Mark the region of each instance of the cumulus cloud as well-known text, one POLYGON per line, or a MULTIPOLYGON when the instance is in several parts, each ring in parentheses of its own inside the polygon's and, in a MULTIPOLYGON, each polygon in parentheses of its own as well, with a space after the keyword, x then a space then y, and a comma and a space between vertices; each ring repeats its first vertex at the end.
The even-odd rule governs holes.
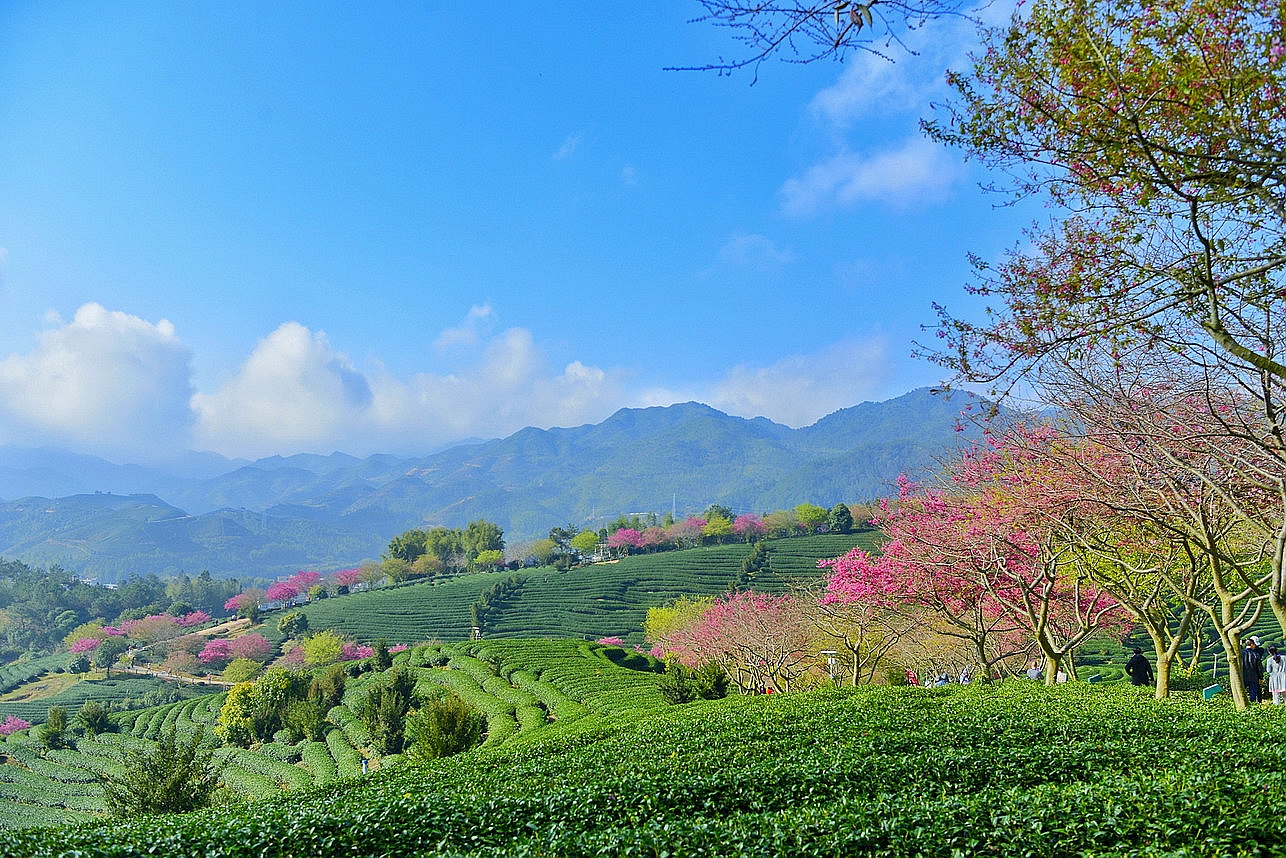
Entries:
POLYGON ((887 385, 891 367, 887 342, 881 336, 862 340, 845 340, 812 353, 789 356, 767 365, 739 364, 708 384, 679 389, 656 387, 642 392, 637 398, 642 406, 667 405, 684 401, 699 401, 730 414, 749 418, 762 416, 795 428, 812 424, 825 415, 868 399, 887 385))
MULTIPOLYGON (((260 342, 235 376, 216 392, 192 397, 198 419, 197 436, 203 446, 228 455, 256 456, 289 450, 325 451, 339 449, 360 454, 383 451, 414 451, 469 436, 504 436, 526 426, 570 425, 599 420, 617 408, 622 394, 617 378, 606 371, 574 361, 559 370, 550 370, 546 355, 526 329, 510 328, 481 342, 481 358, 455 373, 421 373, 404 380, 380 369, 365 372, 355 367, 347 356, 333 348, 325 335, 288 322, 260 342)), ((488 318, 490 309, 474 308, 473 318, 488 318)))
POLYGON ((785 181, 780 192, 784 212, 794 216, 810 215, 829 208, 851 206, 861 202, 875 201, 899 208, 908 208, 918 203, 933 202, 945 197, 962 172, 962 166, 939 145, 923 138, 910 138, 896 148, 865 156, 845 150, 810 168, 802 175, 785 181))
POLYGON ((53 317, 49 328, 38 335, 36 347, 28 354, 13 354, 0 361, 0 438, 17 443, 65 444, 102 455, 150 458, 184 448, 190 438, 191 352, 178 338, 172 324, 165 319, 153 324, 138 317, 90 303, 79 308, 69 323, 53 317))
POLYGON ((845 341, 811 354, 790 356, 766 366, 737 365, 713 386, 708 403, 728 413, 746 417, 763 416, 793 427, 805 426, 836 410, 864 400, 885 381, 889 363, 886 343, 879 338, 862 341, 845 341))
POLYGON ((445 352, 461 347, 468 347, 477 345, 480 341, 481 333, 486 324, 493 318, 493 310, 491 304, 473 305, 462 324, 444 330, 435 340, 434 347, 441 352, 445 352))
POLYGON ((363 414, 372 405, 373 395, 367 379, 353 367, 346 357, 332 349, 324 333, 315 333, 295 322, 287 322, 259 341, 234 378, 213 394, 195 394, 191 404, 198 417, 197 436, 202 445, 220 452, 273 452, 285 449, 309 449, 347 431, 349 421, 363 414))

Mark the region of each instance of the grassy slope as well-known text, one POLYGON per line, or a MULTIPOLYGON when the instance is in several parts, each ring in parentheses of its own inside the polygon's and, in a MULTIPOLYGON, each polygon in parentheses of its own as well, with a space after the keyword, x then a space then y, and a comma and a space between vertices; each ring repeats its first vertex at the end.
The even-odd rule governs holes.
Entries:
MULTIPOLYGON (((1132 688, 1105 689, 1078 683, 1053 689, 1015 681, 1001 686, 934 689, 866 688, 657 707, 653 698, 603 694, 600 713, 528 732, 524 738, 448 760, 397 769, 254 806, 13 836, 11 850, 31 856, 168 854, 242 856, 824 855, 1281 855, 1286 822, 1273 799, 1286 785, 1286 711, 1271 709, 1242 714, 1188 697, 1158 703, 1132 688)), ((611 685, 613 672, 607 667, 577 673, 588 684, 611 685)), ((518 646, 502 657, 511 671, 522 661, 518 646)))
MULTIPOLYGON (((440 582, 377 590, 315 602, 303 608, 312 629, 336 628, 367 642, 382 637, 391 643, 435 639, 460 642, 470 634, 470 608, 483 591, 516 573, 524 581, 518 593, 504 603, 484 631, 487 637, 569 637, 595 639, 618 634, 632 643, 641 642, 642 622, 649 607, 662 605, 682 595, 713 595, 732 587, 751 546, 742 543, 636 556, 561 572, 545 567, 517 573, 504 572, 463 576, 440 582)), ((841 555, 856 544, 869 544, 874 534, 865 533, 848 536, 826 535, 769 541, 770 567, 751 582, 755 589, 781 593, 795 581, 817 578, 816 560, 841 555)))

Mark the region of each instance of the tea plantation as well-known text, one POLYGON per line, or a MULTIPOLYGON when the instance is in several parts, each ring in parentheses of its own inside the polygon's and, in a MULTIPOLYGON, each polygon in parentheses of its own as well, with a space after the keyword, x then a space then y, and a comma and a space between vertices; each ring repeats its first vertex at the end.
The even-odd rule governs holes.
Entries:
MULTIPOLYGON (((70 829, 28 829, 8 833, 6 854, 41 856, 380 856, 803 855, 1238 856, 1286 854, 1286 818, 1279 798, 1286 789, 1286 707, 1237 713, 1227 704, 1189 694, 1158 702, 1140 688, 1072 683, 1053 688, 1022 681, 932 689, 872 687, 666 705, 656 691, 656 673, 619 666, 627 653, 578 642, 500 640, 453 647, 421 647, 400 655, 424 682, 448 683, 487 712, 491 739, 466 755, 415 765, 392 759, 366 777, 324 762, 320 742, 300 748, 289 793, 186 815, 86 823, 70 829)), ((130 732, 98 745, 146 741, 158 721, 199 722, 210 717, 215 702, 206 698, 135 716, 130 732)), ((266 754, 229 753, 244 794, 257 794, 252 783, 286 783, 286 769, 252 761, 266 754)), ((85 818, 96 788, 90 777, 64 778, 64 818, 85 818)), ((6 783, 35 792, 36 780, 77 766, 70 756, 51 761, 32 754, 22 776, 6 783)), ((89 747, 81 754, 111 764, 105 747, 89 747)))
MULTIPOLYGON (((632 643, 642 643, 641 627, 648 608, 661 605, 684 595, 716 595, 736 584, 743 561, 753 548, 746 544, 732 544, 629 557, 561 572, 550 567, 462 576, 441 581, 364 592, 312 603, 302 608, 312 629, 334 628, 367 642, 382 637, 391 642, 410 642, 434 638, 450 642, 468 639, 472 622, 471 608, 489 588, 511 579, 516 583, 486 614, 485 637, 538 637, 595 639, 617 635, 632 643)), ((755 590, 782 593, 797 582, 819 579, 818 560, 841 555, 858 544, 869 546, 876 534, 866 532, 849 535, 819 535, 768 541, 768 564, 752 578, 755 590)))

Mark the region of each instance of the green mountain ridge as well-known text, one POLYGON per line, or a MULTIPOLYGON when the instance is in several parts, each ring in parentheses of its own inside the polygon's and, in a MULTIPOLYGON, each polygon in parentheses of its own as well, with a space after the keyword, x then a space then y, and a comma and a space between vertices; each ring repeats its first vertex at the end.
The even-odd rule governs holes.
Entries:
MULTIPOLYGON (((108 582, 139 574, 209 571, 220 576, 273 577, 304 568, 341 568, 379 555, 391 537, 414 526, 459 527, 481 517, 500 524, 510 544, 543 535, 555 524, 598 527, 625 512, 696 513, 717 502, 739 512, 764 512, 809 503, 861 502, 891 493, 897 475, 926 473, 941 453, 958 443, 960 412, 974 400, 958 394, 950 399, 921 389, 884 403, 867 403, 838 411, 800 430, 766 420, 733 417, 700 403, 621 410, 601 423, 568 428, 525 429, 503 439, 455 447, 430 456, 412 458, 381 454, 360 459, 344 454, 272 457, 204 479, 173 475, 168 492, 77 494, 52 500, 30 496, 0 504, 0 555, 43 565, 56 563, 108 582)), ((24 483, 6 463, 6 451, 0 449, 0 496, 24 483)), ((55 462, 49 453, 37 463, 44 475, 55 462)), ((111 477, 103 467, 94 470, 95 481, 111 477)), ((160 485, 163 476, 152 473, 147 480, 160 485)), ((131 465, 120 473, 139 475, 131 465)))

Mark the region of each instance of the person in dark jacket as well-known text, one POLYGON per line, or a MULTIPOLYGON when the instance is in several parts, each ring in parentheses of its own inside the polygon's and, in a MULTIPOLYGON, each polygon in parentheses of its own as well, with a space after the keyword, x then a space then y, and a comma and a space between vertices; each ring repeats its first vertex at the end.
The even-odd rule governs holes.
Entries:
POLYGON ((1242 679, 1247 693, 1248 702, 1257 703, 1262 702, 1261 688, 1264 676, 1264 652, 1260 647, 1260 642, 1258 636, 1251 636, 1241 654, 1242 679))
POLYGON ((1152 684, 1154 680, 1153 667, 1139 647, 1134 647, 1132 656, 1125 664, 1125 671, 1134 686, 1143 686, 1152 684))

